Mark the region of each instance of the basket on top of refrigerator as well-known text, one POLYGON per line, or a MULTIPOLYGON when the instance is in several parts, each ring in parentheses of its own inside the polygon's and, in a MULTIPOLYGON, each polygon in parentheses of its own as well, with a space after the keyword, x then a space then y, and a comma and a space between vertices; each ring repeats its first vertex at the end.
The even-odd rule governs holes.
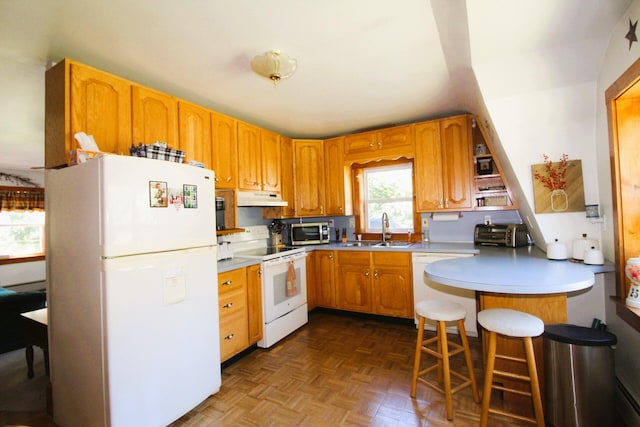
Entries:
POLYGON ((185 155, 184 151, 169 148, 166 143, 157 141, 152 144, 144 144, 140 143, 136 146, 132 145, 130 148, 130 155, 136 157, 141 157, 165 160, 179 163, 183 162, 185 155))

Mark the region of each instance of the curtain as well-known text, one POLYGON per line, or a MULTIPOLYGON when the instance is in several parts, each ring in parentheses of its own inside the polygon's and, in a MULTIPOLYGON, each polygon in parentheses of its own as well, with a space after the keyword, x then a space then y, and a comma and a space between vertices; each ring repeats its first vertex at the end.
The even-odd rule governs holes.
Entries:
POLYGON ((0 211, 4 210, 21 211, 44 211, 44 203, 45 197, 43 188, 4 187, 0 187, 0 211))

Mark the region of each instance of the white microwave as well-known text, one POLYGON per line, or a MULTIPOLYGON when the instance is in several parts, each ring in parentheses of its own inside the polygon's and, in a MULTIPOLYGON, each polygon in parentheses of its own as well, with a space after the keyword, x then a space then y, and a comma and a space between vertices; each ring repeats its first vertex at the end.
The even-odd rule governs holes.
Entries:
POLYGON ((324 222, 319 223, 306 223, 292 224, 290 225, 291 235, 291 245, 295 246, 298 245, 325 244, 330 242, 328 223, 324 222))

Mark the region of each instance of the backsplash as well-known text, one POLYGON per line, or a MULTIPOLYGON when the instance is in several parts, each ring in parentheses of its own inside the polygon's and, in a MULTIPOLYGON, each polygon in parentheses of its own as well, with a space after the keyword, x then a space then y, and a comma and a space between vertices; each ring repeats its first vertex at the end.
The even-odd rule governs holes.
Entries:
MULTIPOLYGON (((451 221, 434 221, 429 213, 422 214, 422 218, 429 218, 430 241, 435 242, 473 242, 474 225, 485 222, 485 216, 491 216, 491 223, 521 223, 522 221, 518 211, 498 211, 464 212, 456 219, 451 221)), ((305 222, 323 222, 334 221, 334 226, 330 230, 331 241, 335 240, 335 229, 347 229, 347 238, 355 241, 355 229, 351 224, 353 216, 341 216, 339 217, 325 217, 281 220, 286 224, 305 222)), ((257 225, 270 225, 272 220, 262 218, 262 208, 246 207, 239 207, 238 212, 238 227, 257 225)), ((283 240, 285 244, 289 244, 288 226, 283 234, 283 240)))

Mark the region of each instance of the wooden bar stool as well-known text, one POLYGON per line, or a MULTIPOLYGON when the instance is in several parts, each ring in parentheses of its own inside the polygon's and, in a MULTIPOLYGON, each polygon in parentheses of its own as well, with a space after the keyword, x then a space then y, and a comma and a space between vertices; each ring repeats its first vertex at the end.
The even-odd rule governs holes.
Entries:
POLYGON ((541 335, 544 330, 544 324, 542 320, 530 314, 510 309, 502 309, 498 308, 484 310, 478 313, 477 320, 489 333, 489 342, 486 366, 480 426, 487 426, 489 413, 498 414, 534 424, 540 427, 545 425, 533 346, 532 338, 541 335), (495 389, 531 397, 534 410, 535 418, 526 417, 490 407, 492 389, 495 389), (497 334, 524 339, 525 359, 509 356, 496 354, 496 342, 497 334), (529 376, 494 369, 496 359, 499 359, 527 364, 529 376), (530 386, 531 392, 524 391, 493 384, 493 375, 528 382, 530 386))
POLYGON ((432 387, 445 395, 447 419, 452 420, 453 416, 452 395, 470 385, 472 389, 474 401, 480 403, 469 347, 464 325, 464 319, 466 315, 466 309, 461 305, 454 302, 442 300, 425 300, 416 304, 415 311, 419 320, 411 390, 410 397, 415 398, 418 381, 432 387), (465 376, 450 369, 450 357, 464 352, 469 377, 465 376), (446 321, 457 321, 457 326, 459 330, 461 345, 454 342, 449 342, 447 338, 446 321), (437 336, 423 341, 424 326, 426 318, 437 322, 437 336), (437 359, 436 363, 420 371, 422 353, 429 354, 437 359), (436 369, 438 370, 438 382, 444 382, 444 388, 422 377, 436 369), (453 389, 451 384, 451 374, 463 381, 453 389), (427 346, 437 342, 437 349, 433 350, 427 346))

